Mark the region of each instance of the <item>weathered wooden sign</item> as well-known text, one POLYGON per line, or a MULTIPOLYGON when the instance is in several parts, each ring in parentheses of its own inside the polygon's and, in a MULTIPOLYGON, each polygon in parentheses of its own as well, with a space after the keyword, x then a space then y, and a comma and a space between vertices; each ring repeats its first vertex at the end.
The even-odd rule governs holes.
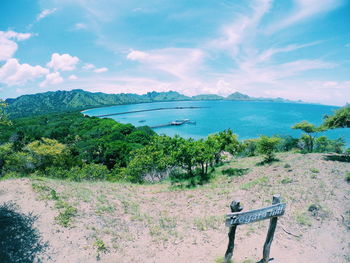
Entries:
POLYGON ((276 195, 273 196, 272 205, 268 207, 263 208, 249 211, 245 212, 241 212, 243 209, 239 201, 233 201, 230 206, 232 212, 226 216, 226 226, 230 227, 229 234, 228 232, 229 242, 228 247, 225 254, 225 263, 229 263, 233 255, 235 235, 236 229, 238 225, 251 223, 271 218, 270 219, 270 223, 266 239, 264 244, 263 251, 263 258, 257 263, 267 263, 271 260, 269 256, 270 254, 270 249, 274 235, 277 224, 278 217, 283 215, 285 211, 286 205, 285 203, 280 203, 281 197, 276 195))
POLYGON ((278 204, 263 208, 249 211, 245 212, 240 212, 228 214, 226 217, 226 226, 229 227, 233 225, 238 225, 251 223, 283 215, 285 211, 286 205, 285 203, 281 203, 279 204, 278 204))

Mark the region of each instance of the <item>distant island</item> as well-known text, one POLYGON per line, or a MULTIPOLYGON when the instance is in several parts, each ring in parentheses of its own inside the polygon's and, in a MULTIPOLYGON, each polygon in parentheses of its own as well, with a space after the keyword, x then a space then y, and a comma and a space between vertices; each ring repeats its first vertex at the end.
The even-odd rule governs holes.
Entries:
POLYGON ((248 101, 290 102, 296 103, 300 103, 303 101, 293 101, 281 98, 260 98, 253 97, 237 92, 225 97, 213 94, 205 94, 189 97, 174 91, 162 92, 157 92, 153 91, 143 95, 134 94, 130 93, 110 94, 99 92, 96 93, 85 91, 81 89, 77 89, 69 91, 58 91, 41 93, 29 95, 24 95, 14 99, 8 99, 4 102, 8 103, 7 112, 11 118, 24 117, 59 112, 68 112, 88 109, 91 108, 128 104, 173 101, 192 101, 215 100, 248 101))

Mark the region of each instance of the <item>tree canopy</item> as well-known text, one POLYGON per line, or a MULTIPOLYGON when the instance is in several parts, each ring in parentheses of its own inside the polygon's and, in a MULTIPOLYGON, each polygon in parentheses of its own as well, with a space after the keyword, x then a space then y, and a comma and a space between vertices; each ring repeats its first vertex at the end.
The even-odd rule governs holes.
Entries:
POLYGON ((350 128, 350 105, 347 105, 335 111, 333 115, 328 116, 324 119, 323 126, 329 129, 340 128, 350 128))
POLYGON ((302 121, 292 126, 292 129, 298 129, 303 131, 307 134, 301 137, 301 141, 304 142, 306 148, 308 152, 313 152, 314 147, 314 143, 315 139, 313 135, 313 134, 317 132, 323 131, 326 129, 323 127, 318 127, 306 121, 302 121))
POLYGON ((12 123, 8 120, 7 115, 5 112, 5 108, 7 105, 5 102, 0 99, 0 125, 8 125, 12 123))

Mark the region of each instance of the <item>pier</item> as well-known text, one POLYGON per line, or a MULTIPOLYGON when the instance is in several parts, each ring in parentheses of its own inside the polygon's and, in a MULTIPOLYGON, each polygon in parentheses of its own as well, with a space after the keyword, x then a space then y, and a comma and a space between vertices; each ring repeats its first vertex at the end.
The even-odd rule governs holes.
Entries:
POLYGON ((196 124, 196 122, 194 121, 192 121, 188 119, 183 119, 185 120, 175 120, 175 121, 164 124, 153 126, 149 127, 152 128, 158 128, 170 126, 179 126, 185 124, 196 124))
POLYGON ((114 113, 99 115, 93 116, 96 117, 105 117, 117 115, 121 115, 135 113, 145 112, 152 111, 167 110, 180 109, 178 110, 187 109, 195 109, 206 108, 204 107, 199 107, 192 106, 188 107, 167 107, 161 108, 147 109, 131 111, 123 112, 114 113))

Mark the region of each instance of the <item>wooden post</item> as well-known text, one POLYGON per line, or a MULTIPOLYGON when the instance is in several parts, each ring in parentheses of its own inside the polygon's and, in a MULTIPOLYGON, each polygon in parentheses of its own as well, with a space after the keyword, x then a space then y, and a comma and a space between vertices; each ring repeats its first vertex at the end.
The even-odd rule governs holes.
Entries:
MULTIPOLYGON (((228 235, 229 239, 229 242, 227 250, 226 250, 224 263, 226 263, 230 262, 233 255, 234 245, 235 236, 237 225, 231 225, 230 228, 228 235)), ((230 204, 231 212, 233 213, 242 211, 243 207, 240 206, 240 202, 238 201, 232 201, 231 206, 230 204)))
MULTIPOLYGON (((274 258, 270 259, 270 250, 274 235, 277 224, 278 217, 274 217, 270 219, 270 223, 266 239, 264 244, 263 251, 263 259, 258 263, 267 263, 274 258)), ((272 204, 279 204, 281 201, 281 199, 279 195, 274 195, 273 197, 272 204)))

